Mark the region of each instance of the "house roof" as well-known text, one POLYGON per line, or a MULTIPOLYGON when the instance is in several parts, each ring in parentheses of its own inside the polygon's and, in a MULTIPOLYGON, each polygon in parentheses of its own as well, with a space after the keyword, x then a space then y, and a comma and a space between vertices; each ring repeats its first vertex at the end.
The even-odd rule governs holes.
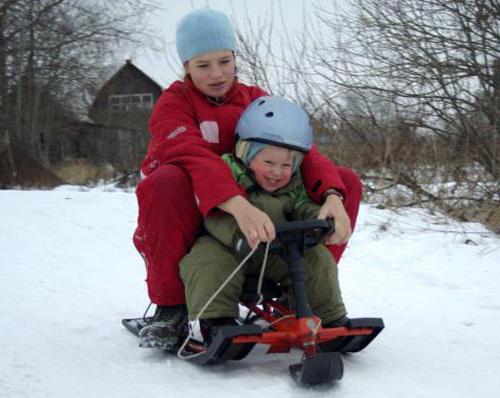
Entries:
POLYGON ((161 91, 163 91, 163 87, 159 84, 153 79, 136 66, 134 65, 130 59, 127 59, 125 63, 108 81, 112 79, 119 74, 119 73, 127 68, 129 68, 134 71, 139 73, 140 74, 154 85, 161 91))
POLYGON ((124 73, 128 70, 134 73, 139 75, 143 78, 148 81, 154 86, 161 92, 163 90, 162 86, 158 84, 158 83, 136 66, 132 62, 130 59, 127 59, 124 65, 105 82, 99 89, 96 94, 93 102, 91 106, 92 108, 103 91, 107 89, 116 80, 124 73))

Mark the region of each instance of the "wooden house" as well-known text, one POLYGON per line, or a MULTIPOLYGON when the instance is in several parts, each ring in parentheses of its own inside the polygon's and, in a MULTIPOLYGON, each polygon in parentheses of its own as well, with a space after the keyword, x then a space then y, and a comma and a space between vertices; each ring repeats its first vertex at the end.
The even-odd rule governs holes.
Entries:
MULTIPOLYGON (((138 167, 145 154, 150 137, 147 125, 153 107, 163 90, 161 86, 137 67, 128 59, 123 66, 99 89, 89 111, 89 117, 95 124, 99 126, 102 133, 101 141, 104 148, 100 152, 114 164, 119 162, 121 167, 127 168, 138 167)), ((86 126, 83 130, 89 136, 89 130, 93 131, 90 136, 95 137, 95 127, 86 126)))
POLYGON ((134 127, 138 125, 139 127, 143 126, 144 121, 148 119, 154 104, 162 92, 162 87, 151 78, 134 65, 129 59, 101 88, 100 88, 89 110, 89 116, 95 123, 114 126, 134 127))

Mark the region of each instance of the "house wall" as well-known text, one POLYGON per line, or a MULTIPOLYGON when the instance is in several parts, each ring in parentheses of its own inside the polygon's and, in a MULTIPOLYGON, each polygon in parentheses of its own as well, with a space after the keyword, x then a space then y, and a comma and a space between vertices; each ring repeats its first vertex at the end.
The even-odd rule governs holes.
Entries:
POLYGON ((161 94, 162 89, 128 61, 123 68, 109 80, 100 90, 96 98, 89 111, 89 115, 94 122, 107 125, 140 128, 147 129, 147 121, 154 104, 161 94))

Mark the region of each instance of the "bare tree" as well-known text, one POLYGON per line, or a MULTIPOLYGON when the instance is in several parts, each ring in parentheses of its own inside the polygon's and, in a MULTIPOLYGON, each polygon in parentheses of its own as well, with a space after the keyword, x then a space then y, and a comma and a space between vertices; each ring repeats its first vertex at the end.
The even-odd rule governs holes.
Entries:
MULTIPOLYGON (((328 112, 341 123, 333 127, 337 143, 347 139, 358 145, 358 155, 364 153, 371 161, 378 159, 378 173, 387 182, 385 187, 406 186, 420 203, 430 202, 449 212, 457 208, 498 208, 500 184, 500 2, 496 0, 353 0, 343 10, 336 1, 315 10, 322 31, 314 36, 320 40, 309 40, 308 67, 323 79, 316 87, 328 112), (430 182, 448 182, 431 188, 430 182)), ((368 177, 373 176, 373 164, 363 160, 361 171, 368 177)), ((338 156, 345 156, 349 151, 337 151, 338 156)), ((410 205, 414 200, 405 200, 410 205)))
POLYGON ((151 39, 151 32, 147 26, 147 15, 159 8, 156 0, 119 0, 112 2, 100 0, 2 0, 0 4, 0 97, 1 133, 10 135, 10 140, 17 142, 40 161, 46 159, 49 148, 44 145, 54 124, 71 114, 82 110, 85 89, 101 77, 103 67, 110 62, 112 53, 118 48, 128 45, 145 45, 151 39))
POLYGON ((465 213, 472 209, 491 209, 499 226, 500 155, 500 0, 331 0, 317 3, 313 17, 305 15, 302 36, 262 34, 262 29, 248 30, 254 34, 243 37, 243 59, 254 82, 274 87, 276 75, 280 79, 282 92, 301 102, 313 117, 316 130, 332 137, 335 149, 332 155, 342 163, 357 169, 365 179, 368 191, 377 192, 393 188, 402 195, 399 205, 428 204, 452 213, 465 213), (265 61, 265 49, 278 39, 286 51, 265 61))
POLYGON ((498 85, 495 81, 495 63, 500 59, 500 2, 493 0, 448 1, 444 0, 357 0, 352 2, 350 14, 337 15, 325 9, 318 10, 319 19, 331 32, 336 41, 322 44, 323 48, 317 47, 311 57, 311 62, 316 72, 336 87, 362 95, 367 92, 376 93, 378 100, 391 102, 400 113, 420 127, 441 136, 453 139, 459 151, 465 142, 474 147, 474 158, 495 178, 500 177, 500 130, 498 102, 498 85))

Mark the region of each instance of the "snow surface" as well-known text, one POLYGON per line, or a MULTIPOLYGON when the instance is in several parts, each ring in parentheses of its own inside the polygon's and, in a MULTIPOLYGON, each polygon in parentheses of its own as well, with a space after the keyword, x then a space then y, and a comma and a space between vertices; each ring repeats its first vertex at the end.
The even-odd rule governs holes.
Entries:
POLYGON ((364 352, 344 357, 345 376, 334 388, 305 389, 297 386, 288 375, 288 365, 299 361, 299 353, 263 355, 264 349, 255 350, 246 360, 201 369, 164 353, 137 348, 137 339, 120 326, 121 317, 141 316, 148 302, 144 280, 145 274, 142 260, 132 247, 131 236, 136 222, 136 201, 133 193, 100 189, 89 190, 64 187, 51 191, 0 191, 0 397, 163 397, 178 396, 201 397, 267 396, 272 397, 317 397, 328 396, 358 398, 375 397, 497 397, 500 390, 498 371, 500 367, 500 241, 478 225, 455 223, 419 209, 397 213, 368 206, 362 206, 358 229, 341 264, 341 279, 344 296, 351 316, 381 316, 387 328, 364 352))

